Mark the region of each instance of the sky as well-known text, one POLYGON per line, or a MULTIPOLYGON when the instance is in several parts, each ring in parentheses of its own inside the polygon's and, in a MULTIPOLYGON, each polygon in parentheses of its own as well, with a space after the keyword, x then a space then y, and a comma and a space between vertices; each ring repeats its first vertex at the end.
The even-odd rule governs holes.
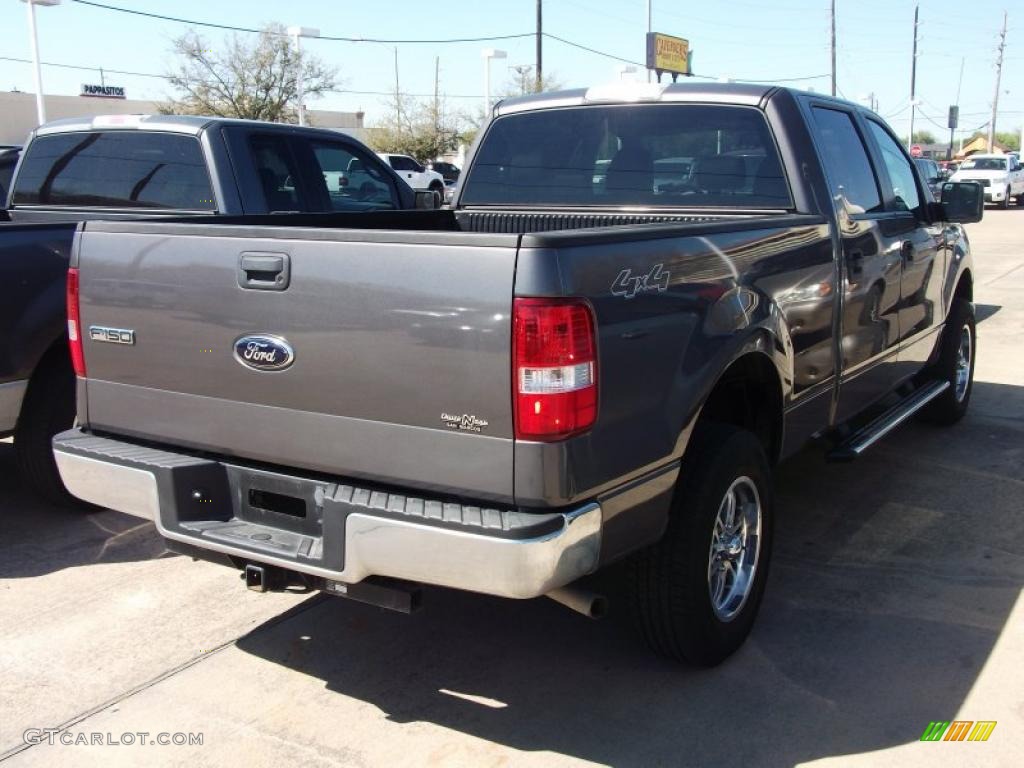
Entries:
MULTIPOLYGON (((697 76, 785 83, 826 93, 830 91, 829 0, 705 0, 701 4, 652 0, 652 29, 689 39, 697 76)), ((927 129, 947 141, 946 109, 956 102, 962 61, 964 65, 959 99, 962 128, 968 131, 988 122, 994 90, 996 49, 1004 9, 1010 12, 997 124, 998 130, 1018 130, 1024 120, 1024 5, 1017 0, 920 0, 917 82, 918 107, 915 130, 927 129)), ((270 22, 318 28, 322 35, 402 40, 513 35, 535 32, 536 0, 484 0, 454 3, 413 1, 355 2, 351 0, 224 0, 214 3, 191 0, 96 0, 108 5, 219 24, 254 27, 270 22)), ((435 57, 439 57, 439 86, 452 108, 473 112, 481 108, 484 85, 483 48, 504 49, 508 57, 491 63, 492 93, 509 81, 513 66, 534 64, 535 37, 445 44, 398 44, 305 39, 303 46, 340 72, 339 91, 307 104, 310 109, 365 110, 367 123, 386 118, 386 94, 394 89, 394 50, 398 49, 400 90, 425 96, 433 93, 435 57)), ((190 28, 184 24, 121 13, 70 0, 37 10, 41 60, 96 70, 43 66, 45 92, 78 95, 82 83, 99 82, 98 67, 154 75, 166 74, 172 63, 171 40, 190 28)), ((909 129, 914 0, 837 0, 837 74, 839 94, 856 101, 874 94, 880 112, 901 136, 909 129)), ((543 0, 544 31, 595 51, 544 38, 543 70, 568 88, 645 75, 622 75, 623 60, 644 62, 648 0, 543 0)), ((0 0, 0 90, 33 91, 31 65, 13 60, 31 58, 25 3, 14 0, 0 0)), ((107 72, 106 84, 125 86, 129 98, 160 99, 171 93, 162 78, 107 72)), ((198 29, 213 46, 230 33, 214 29, 198 29)))

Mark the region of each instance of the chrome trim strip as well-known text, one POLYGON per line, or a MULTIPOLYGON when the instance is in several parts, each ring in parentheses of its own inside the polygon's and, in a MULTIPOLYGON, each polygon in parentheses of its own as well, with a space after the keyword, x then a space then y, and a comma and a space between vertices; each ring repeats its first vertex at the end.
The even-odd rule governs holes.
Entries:
POLYGON ((28 383, 28 379, 22 379, 0 384, 0 432, 8 432, 15 428, 28 383))
POLYGON ((602 511, 597 503, 587 504, 564 515, 563 529, 534 539, 514 540, 378 517, 363 513, 352 513, 347 517, 345 540, 345 569, 340 572, 244 549, 198 535, 165 529, 160 519, 156 476, 150 471, 80 456, 55 449, 54 454, 64 483, 73 495, 95 504, 153 520, 161 536, 224 554, 346 583, 356 583, 374 574, 512 598, 533 598, 567 584, 597 569, 601 544, 602 511))
POLYGON ((903 403, 896 412, 886 414, 866 427, 864 433, 856 436, 849 444, 849 449, 854 455, 859 455, 903 423, 951 386, 949 381, 936 381, 920 390, 916 395, 903 403))

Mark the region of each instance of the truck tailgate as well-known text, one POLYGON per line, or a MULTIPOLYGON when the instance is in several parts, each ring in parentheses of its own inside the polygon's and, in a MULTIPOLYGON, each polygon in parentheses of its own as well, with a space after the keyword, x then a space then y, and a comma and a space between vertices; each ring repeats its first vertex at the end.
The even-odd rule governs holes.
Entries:
POLYGON ((267 230, 254 237, 242 227, 138 224, 129 225, 91 224, 78 234, 78 257, 87 400, 78 410, 91 428, 274 464, 443 491, 449 489, 497 500, 512 499, 513 443, 510 378, 510 321, 517 237, 468 234, 267 230), (285 265, 279 284, 273 270, 285 265))

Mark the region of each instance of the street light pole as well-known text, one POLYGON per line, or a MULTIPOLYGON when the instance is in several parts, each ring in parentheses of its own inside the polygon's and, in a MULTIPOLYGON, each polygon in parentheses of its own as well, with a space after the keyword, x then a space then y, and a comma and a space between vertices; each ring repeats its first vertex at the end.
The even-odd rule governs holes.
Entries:
POLYGON ((490 90, 490 65, 491 59, 503 59, 507 58, 507 51, 491 48, 482 50, 482 56, 484 60, 484 123, 489 120, 492 108, 490 90))
POLYGON ((293 41, 296 48, 297 68, 296 78, 298 122, 299 126, 306 126, 306 121, 304 98, 304 76, 302 64, 301 37, 316 38, 320 36, 320 29, 295 26, 291 26, 287 30, 293 41))
POLYGON ((45 105, 43 91, 35 11, 35 5, 48 6, 55 6, 60 4, 61 0, 21 0, 27 4, 28 18, 32 55, 34 67, 34 75, 36 96, 37 120, 40 125, 46 122, 45 105))

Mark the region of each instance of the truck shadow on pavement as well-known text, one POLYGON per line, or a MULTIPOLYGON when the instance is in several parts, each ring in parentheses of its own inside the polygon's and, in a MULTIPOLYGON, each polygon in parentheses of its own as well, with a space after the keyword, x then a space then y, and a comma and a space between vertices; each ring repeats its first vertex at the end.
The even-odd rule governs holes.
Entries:
MULTIPOLYGON (((651 657, 623 621, 590 622, 545 599, 518 603, 442 590, 428 591, 423 611, 409 618, 337 599, 316 599, 244 636, 237 644, 243 651, 325 681, 328 689, 374 705, 395 722, 427 722, 520 750, 546 751, 612 765, 790 765, 817 758, 866 752, 916 741, 931 720, 952 720, 984 665, 1024 584, 1024 520, 1019 512, 1024 473, 1024 388, 977 382, 971 414, 951 431, 910 423, 852 465, 825 465, 820 448, 811 448, 782 465, 777 481, 778 511, 773 571, 758 623, 746 647, 716 670, 694 670, 651 657)), ((344 743, 345 728, 323 737, 344 743)), ((976 712, 977 719, 996 718, 998 713, 976 712)))
POLYGON ((152 524, 131 516, 109 510, 54 506, 34 496, 22 483, 16 466, 13 443, 0 441, 0 578, 29 578, 71 567, 99 563, 142 561, 170 555, 152 524))

